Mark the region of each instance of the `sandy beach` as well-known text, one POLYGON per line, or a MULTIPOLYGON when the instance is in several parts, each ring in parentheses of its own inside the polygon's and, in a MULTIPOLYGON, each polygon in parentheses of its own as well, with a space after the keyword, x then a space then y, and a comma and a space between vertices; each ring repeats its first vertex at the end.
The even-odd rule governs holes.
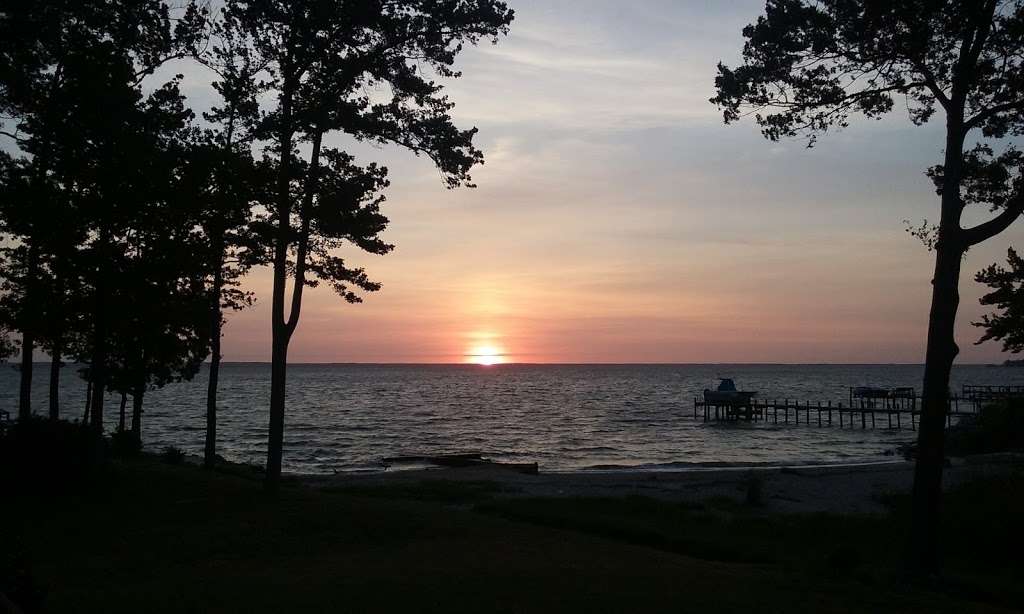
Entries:
MULTIPOLYGON (((659 471, 603 470, 568 472, 541 472, 537 475, 520 474, 497 466, 390 471, 370 474, 340 474, 332 476, 300 476, 302 483, 319 488, 372 488, 405 487, 437 481, 488 484, 494 488, 488 493, 499 497, 612 497, 641 496, 673 501, 699 502, 715 498, 729 498, 744 502, 752 482, 759 482, 761 507, 766 512, 801 513, 884 513, 887 509, 883 501, 886 495, 908 493, 912 487, 914 463, 903 460, 866 464, 814 466, 738 467, 659 471)), ((989 454, 950 459, 943 478, 947 489, 978 478, 1010 474, 1024 469, 1024 454, 989 454)))

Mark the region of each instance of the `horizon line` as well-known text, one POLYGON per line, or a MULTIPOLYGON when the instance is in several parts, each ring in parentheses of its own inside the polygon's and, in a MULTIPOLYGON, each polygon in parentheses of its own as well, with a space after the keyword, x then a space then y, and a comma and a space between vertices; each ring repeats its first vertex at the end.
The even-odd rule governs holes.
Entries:
MULTIPOLYGON (((582 362, 531 362, 521 361, 496 363, 487 365, 471 362, 435 362, 389 361, 380 362, 364 361, 289 361, 286 365, 293 366, 460 366, 491 368, 505 366, 890 366, 924 366, 925 362, 735 362, 721 361, 705 362, 582 362)), ((222 360, 220 365, 272 365, 270 360, 222 360)), ((960 362, 953 365, 970 366, 1007 366, 1002 362, 960 362)), ((32 360, 33 364, 50 365, 50 360, 32 360)), ((62 362, 64 367, 88 364, 75 362, 62 362)), ((18 361, 10 361, 5 364, 13 368, 18 368, 18 361)), ((202 365, 208 365, 210 361, 203 361, 202 365)), ((1020 359, 1010 358, 1005 360, 1015 361, 1020 359)))
MULTIPOLYGON (((347 361, 298 361, 286 363, 290 366, 316 365, 321 366, 459 366, 491 368, 505 366, 724 366, 883 366, 924 366, 925 362, 730 362, 726 361, 704 362, 533 362, 506 362, 487 365, 470 362, 418 362, 396 361, 379 362, 347 361)), ((272 365, 271 361, 263 360, 222 360, 220 365, 272 365)), ((1006 366, 999 362, 961 362, 953 365, 972 366, 1006 366)), ((50 364, 50 361, 34 361, 33 364, 50 364)), ((77 363, 69 362, 64 364, 68 366, 87 363, 77 363)), ((16 368, 17 363, 7 363, 16 368)), ((202 365, 208 365, 209 361, 204 361, 202 365)))

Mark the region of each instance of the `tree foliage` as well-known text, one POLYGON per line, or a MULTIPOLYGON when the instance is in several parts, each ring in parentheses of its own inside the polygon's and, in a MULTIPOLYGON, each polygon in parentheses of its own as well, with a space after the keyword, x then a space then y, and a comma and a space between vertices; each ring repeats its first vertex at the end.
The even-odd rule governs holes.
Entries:
POLYGON ((147 275, 156 269, 138 270, 138 257, 147 236, 174 198, 177 182, 175 157, 180 137, 193 116, 180 93, 176 79, 163 84, 142 85, 164 61, 192 54, 204 35, 205 10, 191 1, 176 9, 161 1, 102 0, 94 2, 7 3, 0 18, 0 131, 17 153, 5 163, 4 185, 0 187, 0 211, 8 243, 4 273, 5 295, 13 308, 3 310, 23 340, 21 416, 28 415, 32 354, 36 343, 54 354, 53 369, 59 370, 61 355, 70 355, 91 364, 87 372, 98 382, 96 398, 101 402, 107 374, 107 347, 124 346, 124 339, 111 340, 117 325, 133 321, 133 317, 113 318, 114 312, 141 306, 149 296, 139 289, 146 284, 128 284, 128 275, 147 275))
POLYGON ((267 149, 263 167, 278 175, 278 186, 272 202, 262 203, 266 212, 259 227, 266 231, 276 225, 277 231, 263 233, 265 247, 282 238, 291 257, 287 269, 300 280, 299 286, 316 282, 308 274, 331 285, 350 301, 357 297, 353 290, 376 290, 360 268, 348 268, 343 259, 328 254, 345 241, 372 253, 383 254, 391 249, 376 236, 387 222, 379 213, 380 198, 374 193, 386 187, 384 167, 359 167, 346 152, 321 146, 325 135, 338 131, 358 140, 396 144, 434 161, 448 187, 471 185, 470 168, 482 161, 482 153, 471 144, 476 129, 459 130, 449 114, 454 105, 428 74, 451 78, 460 76, 451 66, 463 45, 504 34, 513 14, 502 2, 479 0, 472 2, 407 0, 399 2, 311 2, 235 0, 225 3, 223 43, 212 45, 213 53, 227 59, 232 51, 262 70, 258 75, 223 75, 217 86, 222 91, 236 91, 260 77, 260 87, 277 99, 252 128, 267 149), (313 149, 307 158, 299 155, 298 145, 313 149), (338 226, 345 219, 352 224, 347 229, 338 226), (308 265, 302 257, 318 257, 308 265))
POLYGON ((993 0, 965 2, 942 0, 904 0, 893 2, 878 0, 769 0, 765 15, 744 29, 744 64, 734 70, 720 63, 715 103, 722 106, 728 123, 750 112, 771 140, 803 134, 811 138, 835 126, 845 126, 854 112, 874 118, 893 110, 900 101, 915 124, 930 121, 938 107, 963 104, 969 127, 980 127, 986 136, 1000 137, 1020 133, 1024 117, 1020 96, 1024 88, 1024 71, 1019 51, 1024 29, 1020 0, 993 0))
POLYGON ((733 69, 720 63, 716 86, 719 94, 710 100, 721 107, 727 124, 752 115, 767 139, 803 136, 811 146, 820 134, 846 126, 854 114, 877 119, 897 108, 905 109, 913 124, 925 124, 941 109, 952 129, 946 153, 957 156, 955 174, 947 180, 948 160, 927 170, 940 195, 945 191, 956 192, 957 215, 940 231, 966 248, 998 233, 1024 210, 1021 171, 1024 158, 1011 142, 996 148, 993 140, 1024 134, 1024 59, 1019 52, 1024 43, 1024 4, 1019 0, 992 0, 965 2, 945 0, 904 0, 893 2, 878 0, 769 0, 765 15, 744 29, 743 65, 733 69), (976 228, 959 231, 959 211, 968 204, 981 204, 1007 213, 976 228), (959 145, 972 130, 985 140, 960 156, 959 145))
POLYGON ((1024 261, 1013 248, 1009 248, 1006 267, 994 263, 976 274, 975 280, 988 286, 991 290, 980 299, 982 305, 995 307, 996 311, 990 314, 983 314, 980 321, 972 323, 984 330, 984 335, 976 342, 980 344, 992 340, 1001 342, 1003 351, 1017 353, 1024 351, 1024 261))

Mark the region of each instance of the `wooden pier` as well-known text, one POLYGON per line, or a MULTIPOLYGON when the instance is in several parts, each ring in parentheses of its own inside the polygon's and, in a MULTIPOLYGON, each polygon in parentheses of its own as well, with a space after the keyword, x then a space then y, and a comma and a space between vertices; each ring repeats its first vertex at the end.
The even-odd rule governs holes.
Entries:
MULTIPOLYGON (((706 402, 699 398, 694 398, 694 418, 706 421, 723 421, 730 422, 741 421, 814 426, 838 426, 842 428, 877 428, 900 429, 908 426, 914 431, 920 414, 915 396, 900 400, 889 398, 886 402, 873 403, 863 399, 852 404, 790 400, 751 400, 745 403, 706 402)), ((977 415, 982 404, 978 399, 950 397, 947 414, 947 425, 952 425, 953 419, 977 415)))
POLYGON ((989 385, 976 385, 964 384, 962 387, 962 397, 966 399, 970 399, 977 402, 988 402, 996 400, 1002 400, 1014 398, 1018 399, 1024 397, 1024 386, 1014 385, 993 386, 989 385))

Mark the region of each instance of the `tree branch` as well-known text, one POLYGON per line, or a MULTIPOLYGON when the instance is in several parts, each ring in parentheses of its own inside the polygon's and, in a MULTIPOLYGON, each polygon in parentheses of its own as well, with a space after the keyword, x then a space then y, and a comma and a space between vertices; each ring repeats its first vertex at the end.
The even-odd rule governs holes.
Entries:
POLYGON ((924 78, 924 83, 945 110, 948 111, 951 103, 949 98, 937 83, 931 71, 925 65, 914 65, 924 78))
POLYGON ((155 74, 157 70, 166 64, 172 61, 179 60, 194 56, 194 52, 184 50, 169 55, 158 58, 152 65, 145 66, 134 73, 134 80, 132 85, 136 87, 140 86, 146 78, 155 74))
POLYGON ((312 215, 311 209, 315 190, 317 189, 323 131, 317 127, 313 140, 313 148, 309 167, 304 188, 303 200, 299 213, 301 220, 301 227, 296 257, 295 278, 292 293, 292 300, 288 318, 285 325, 290 338, 298 324, 305 281, 311 219, 312 215))
POLYGON ((963 231, 962 236, 967 246, 973 246, 999 234, 1011 225, 1024 211, 1024 192, 1019 192, 1015 197, 1010 199, 1005 209, 995 217, 988 221, 963 231))
POLYGON ((1019 108, 1024 110, 1024 99, 1020 99, 1014 101, 990 107, 979 112, 965 123, 965 128, 969 130, 976 127, 988 119, 1001 112, 1013 110, 1019 108))

